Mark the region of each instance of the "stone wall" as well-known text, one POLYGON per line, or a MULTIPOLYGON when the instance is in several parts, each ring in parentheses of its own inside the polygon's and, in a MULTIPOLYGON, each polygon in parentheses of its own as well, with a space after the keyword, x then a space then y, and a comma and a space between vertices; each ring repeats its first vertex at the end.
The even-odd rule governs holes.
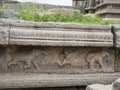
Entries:
POLYGON ((88 3, 89 1, 89 6, 85 9, 89 12, 87 13, 93 13, 101 15, 103 18, 114 18, 112 19, 116 18, 120 18, 120 6, 119 8, 120 4, 120 1, 118 0, 89 0, 88 3))
POLYGON ((107 25, 86 25, 66 23, 42 22, 42 23, 22 21, 4 20, 1 19, 0 22, 0 81, 0 88, 19 88, 42 87, 52 87, 85 86, 90 84, 97 83, 108 84, 112 82, 116 79, 120 77, 119 54, 119 33, 120 25, 109 26, 107 25))

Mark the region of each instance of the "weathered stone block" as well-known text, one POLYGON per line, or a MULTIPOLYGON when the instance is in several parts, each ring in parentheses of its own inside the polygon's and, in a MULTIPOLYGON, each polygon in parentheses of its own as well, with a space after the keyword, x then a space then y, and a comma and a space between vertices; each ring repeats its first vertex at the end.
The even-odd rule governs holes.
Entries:
MULTIPOLYGON (((115 52, 113 48, 113 35, 111 31, 111 26, 101 25, 84 25, 76 24, 54 23, 40 23, 20 21, 9 21, 11 20, 4 21, 0 20, 0 24, 2 28, 9 27, 8 31, 8 46, 0 46, 0 73, 1 71, 0 78, 0 88, 16 88, 20 87, 24 88, 29 87, 43 87, 74 86, 79 86, 91 84, 96 83, 96 82, 106 84, 106 83, 110 83, 120 76, 119 72, 117 73, 114 72, 115 52), (111 72, 110 74, 107 72, 111 72)), ((114 40, 117 40, 116 37, 114 37, 114 40)), ((114 36, 116 35, 114 32, 114 36)))
MULTIPOLYGON (((113 18, 118 19, 120 18, 120 6, 119 8, 120 4, 120 0, 95 0, 96 3, 95 6, 91 7, 93 8, 88 8, 87 6, 86 10, 88 10, 88 13, 91 13, 91 11, 96 14, 98 14, 104 18, 111 18, 109 19, 113 18)), ((93 0, 88 0, 89 4, 91 4, 91 1, 95 1, 93 0)))
POLYGON ((9 35, 9 31, 7 29, 1 28, 0 29, 0 44, 4 45, 7 44, 8 44, 9 35))
POLYGON ((9 40, 9 36, 10 26, 8 25, 7 27, 4 22, 0 21, 0 45, 7 45, 9 40))
POLYGON ((33 45, 50 46, 88 46, 93 47, 91 46, 102 47, 109 47, 113 46, 113 36, 111 32, 111 27, 106 25, 85 25, 75 24, 57 23, 36 23, 30 22, 32 23, 24 22, 12 22, 11 25, 10 40, 10 44, 15 45, 33 45), (28 28, 29 26, 29 30, 27 30, 28 28))
POLYGON ((86 90, 120 90, 120 79, 118 79, 114 82, 112 83, 114 84, 109 85, 95 84, 87 86, 86 90))
POLYGON ((120 90, 120 79, 117 79, 113 84, 113 89, 111 90, 120 90))
POLYGON ((7 66, 3 69, 8 72, 13 71, 34 72, 63 73, 82 73, 101 72, 114 72, 114 63, 115 57, 114 53, 115 53, 113 49, 109 50, 110 49, 108 48, 113 46, 113 36, 111 32, 111 28, 110 26, 100 25, 83 25, 75 24, 55 23, 37 23, 33 22, 17 21, 5 21, 4 19, 3 23, 7 25, 11 24, 10 25, 9 38, 9 45, 23 45, 20 47, 7 47, 6 54, 7 55, 5 60, 7 63, 2 62, 7 66), (67 46, 85 46, 83 47, 85 48, 79 47, 65 47, 67 46), (35 47, 38 46, 54 46, 56 47, 35 47), (90 48, 85 47, 86 46, 90 46, 90 48), (34 47, 29 47, 31 45, 34 47), (58 47, 58 46, 62 46, 63 47, 58 47), (106 47, 107 48, 102 48, 102 47, 106 47), (28 28, 29 26, 29 30, 27 30, 28 28), (100 47, 98 48, 94 48, 96 47, 100 47))
POLYGON ((112 90, 112 85, 106 85, 98 84, 95 84, 87 86, 86 90, 112 90))
MULTIPOLYGON (((114 72, 114 58, 115 58, 113 50, 98 48, 87 48, 63 47, 31 47, 26 46, 22 47, 9 47, 6 51, 7 59, 5 59, 1 60, 1 64, 5 64, 4 68, 2 67, 0 67, 1 68, 1 72, 9 72, 13 71, 24 72, 32 72, 53 73, 84 73, 103 72, 114 72), (5 61, 7 62, 4 62, 5 61)), ((1 57, 2 58, 3 58, 2 54, 1 57)))
POLYGON ((38 73, 21 73, 15 72, 17 73, 10 72, 12 73, 1 73, 0 76, 0 87, 1 89, 6 88, 29 88, 33 87, 31 88, 40 87, 66 87, 71 86, 69 87, 76 86, 84 86, 96 83, 106 84, 110 84, 118 78, 120 77, 120 73, 103 73, 87 74, 48 74, 40 73, 42 74, 38 73))

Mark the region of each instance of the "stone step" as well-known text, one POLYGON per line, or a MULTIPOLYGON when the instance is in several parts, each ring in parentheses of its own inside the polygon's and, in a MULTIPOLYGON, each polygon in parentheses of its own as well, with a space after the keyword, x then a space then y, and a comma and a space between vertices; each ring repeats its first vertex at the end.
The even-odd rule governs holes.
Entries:
POLYGON ((120 73, 104 73, 88 74, 47 74, 31 73, 19 73, 15 72, 17 73, 1 73, 0 76, 0 88, 25 88, 44 87, 58 87, 75 86, 84 86, 96 83, 105 84, 109 84, 116 80, 116 79, 120 77, 120 73))

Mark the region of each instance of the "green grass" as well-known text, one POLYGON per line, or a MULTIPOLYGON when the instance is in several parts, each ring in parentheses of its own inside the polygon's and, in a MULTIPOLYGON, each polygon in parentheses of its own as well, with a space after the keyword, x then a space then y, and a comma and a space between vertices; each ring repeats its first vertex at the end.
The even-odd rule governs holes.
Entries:
POLYGON ((31 21, 40 22, 65 22, 74 23, 89 24, 104 24, 102 25, 114 24, 114 22, 110 21, 106 21, 102 20, 102 18, 97 15, 94 17, 82 15, 74 15, 60 14, 47 14, 39 15, 39 13, 37 13, 37 10, 31 11, 33 12, 25 10, 20 12, 20 16, 21 16, 23 20, 31 21))
POLYGON ((43 14, 44 13, 48 12, 44 10, 40 10, 38 6, 35 4, 31 3, 27 3, 27 6, 29 7, 25 7, 25 5, 21 4, 20 5, 20 11, 19 13, 22 19, 25 20, 29 21, 42 22, 63 22, 74 23, 89 24, 104 24, 102 25, 108 24, 106 25, 111 24, 115 24, 114 22, 110 21, 106 21, 102 20, 102 19, 101 17, 97 15, 94 17, 82 15, 75 15, 59 14, 43 14), (40 15, 41 13, 44 15, 40 15))
POLYGON ((94 17, 82 15, 75 15, 59 14, 43 14, 44 13, 48 12, 44 10, 40 10, 38 6, 36 5, 38 4, 28 3, 27 2, 26 8, 24 4, 20 4, 20 13, 19 11, 20 17, 24 20, 30 21, 41 22, 63 22, 74 23, 89 24, 105 24, 103 25, 108 24, 114 24, 114 22, 110 21, 106 21, 102 20, 102 19, 101 17, 97 15, 94 17), (41 14, 42 12, 42 15, 39 14, 41 14))

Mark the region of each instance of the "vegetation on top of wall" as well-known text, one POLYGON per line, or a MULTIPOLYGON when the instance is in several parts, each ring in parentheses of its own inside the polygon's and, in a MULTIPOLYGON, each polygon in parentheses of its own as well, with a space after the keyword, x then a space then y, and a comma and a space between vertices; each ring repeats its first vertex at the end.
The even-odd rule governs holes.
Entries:
MULTIPOLYGON (((73 15, 67 14, 57 14, 57 13, 55 14, 47 13, 47 11, 43 10, 41 10, 37 4, 29 3, 25 4, 27 3, 20 3, 19 6, 19 11, 18 9, 19 18, 17 19, 21 19, 29 21, 42 22, 63 22, 74 23, 89 24, 104 24, 102 25, 109 24, 114 24, 114 22, 110 21, 105 21, 99 16, 98 15, 94 16, 89 16, 74 14, 73 15)), ((1 8, 0 12, 5 9, 9 9, 5 7, 4 7, 2 8, 1 8)))
POLYGON ((40 22, 63 22, 74 23, 89 24, 104 24, 102 25, 109 24, 114 24, 114 22, 110 21, 105 21, 98 15, 93 16, 89 16, 74 14, 72 15, 68 14, 70 15, 66 14, 57 14, 57 13, 55 14, 47 13, 47 11, 43 10, 42 11, 39 7, 38 9, 38 5, 30 3, 27 4, 28 7, 24 7, 26 6, 22 4, 20 4, 20 9, 19 14, 23 20, 31 21, 40 22))
POLYGON ((21 16, 23 20, 31 21, 40 22, 65 22, 74 23, 89 24, 101 24, 105 25, 108 24, 106 25, 110 24, 114 24, 114 22, 110 21, 104 21, 101 17, 97 15, 93 17, 93 16, 78 15, 74 15, 60 14, 45 14, 41 15, 41 14, 34 10, 35 11, 22 11, 20 12, 20 16, 21 16))

